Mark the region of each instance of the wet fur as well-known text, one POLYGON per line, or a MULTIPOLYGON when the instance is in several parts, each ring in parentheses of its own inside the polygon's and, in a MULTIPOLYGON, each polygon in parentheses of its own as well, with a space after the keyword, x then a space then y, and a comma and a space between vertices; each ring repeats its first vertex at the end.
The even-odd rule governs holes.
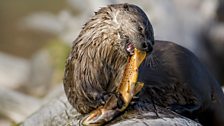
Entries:
POLYGON ((99 10, 84 26, 82 30, 77 38, 73 43, 72 50, 67 60, 65 68, 64 83, 64 88, 69 101, 80 113, 89 113, 89 112, 105 102, 107 94, 114 92, 116 88, 120 83, 125 66, 127 62, 128 55, 125 49, 125 45, 131 38, 135 41, 142 41, 138 34, 133 27, 139 22, 143 22, 146 26, 147 37, 151 37, 153 41, 153 31, 147 17, 142 10, 138 7, 134 5, 126 4, 119 4, 115 5, 110 5, 99 10), (125 22, 125 18, 129 21, 130 14, 131 16, 130 21, 134 24, 128 24, 129 22, 125 22), (130 28, 126 30, 122 23, 124 23, 130 28), (128 17, 121 17, 126 15, 128 17))

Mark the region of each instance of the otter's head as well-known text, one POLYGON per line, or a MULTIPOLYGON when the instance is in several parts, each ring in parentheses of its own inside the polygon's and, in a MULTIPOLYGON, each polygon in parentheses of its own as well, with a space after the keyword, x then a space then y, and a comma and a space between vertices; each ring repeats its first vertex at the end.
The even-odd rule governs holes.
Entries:
POLYGON ((153 48, 152 47, 154 43, 154 37, 153 30, 152 26, 147 17, 145 13, 138 7, 134 5, 128 4, 124 4, 120 5, 116 5, 108 6, 115 10, 112 14, 113 20, 116 24, 117 22, 120 37, 122 41, 122 43, 125 49, 128 53, 132 55, 134 50, 134 48, 136 48, 143 51, 150 52, 151 52, 153 48))
MULTIPOLYGON (((134 51, 134 47, 142 51, 151 52, 153 48, 152 47, 154 43, 154 35, 152 26, 147 17, 145 13, 138 7, 134 5, 130 4, 113 4, 102 8, 97 12, 95 14, 90 20, 90 21, 86 23, 82 30, 81 35, 85 34, 89 37, 84 36, 88 39, 88 42, 95 43, 93 39, 101 37, 101 43, 107 43, 102 41, 107 41, 106 39, 111 42, 110 43, 111 45, 112 43, 118 52, 119 50, 121 54, 128 55, 133 55, 134 51)), ((80 39, 83 36, 79 36, 80 39)))

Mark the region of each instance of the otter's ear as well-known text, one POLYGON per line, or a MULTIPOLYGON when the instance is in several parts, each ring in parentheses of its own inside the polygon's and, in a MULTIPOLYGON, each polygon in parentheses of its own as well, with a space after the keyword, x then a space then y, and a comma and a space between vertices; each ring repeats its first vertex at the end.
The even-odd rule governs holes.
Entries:
POLYGON ((127 3, 126 2, 123 6, 123 7, 125 11, 129 11, 129 7, 127 3))

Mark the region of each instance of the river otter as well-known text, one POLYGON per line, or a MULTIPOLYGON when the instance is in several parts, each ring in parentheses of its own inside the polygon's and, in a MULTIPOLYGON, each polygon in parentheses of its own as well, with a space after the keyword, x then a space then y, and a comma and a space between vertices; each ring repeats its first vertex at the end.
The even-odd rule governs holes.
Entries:
MULTIPOLYGON (((153 29, 145 13, 137 6, 129 4, 116 4, 101 8, 84 26, 78 37, 73 44, 72 50, 66 62, 64 78, 64 87, 68 100, 79 113, 88 113, 101 105, 104 105, 110 95, 114 93, 121 81, 124 68, 127 63, 127 58, 132 55, 134 48, 151 53, 154 40, 153 29)), ((139 82, 143 82, 145 86, 139 95, 139 99, 135 103, 141 102, 158 105, 172 110, 178 113, 193 119, 196 119, 204 125, 222 125, 224 117, 223 115, 224 97, 220 87, 215 80, 191 52, 181 47, 169 42, 156 41, 152 54, 148 56, 141 66, 139 73, 139 82)), ((140 103, 138 107, 142 107, 140 103)))
POLYGON ((133 54, 134 48, 135 47, 141 50, 149 52, 152 50, 152 45, 154 41, 152 27, 147 17, 143 11, 138 7, 134 5, 126 4, 120 4, 116 5, 112 5, 103 8, 96 12, 94 16, 85 24, 81 32, 73 44, 72 50, 68 58, 65 69, 64 86, 66 94, 70 103, 76 108, 78 112, 83 113, 88 113, 100 105, 104 103, 107 98, 107 96, 114 92, 116 88, 120 83, 124 68, 127 63, 128 57, 133 54))

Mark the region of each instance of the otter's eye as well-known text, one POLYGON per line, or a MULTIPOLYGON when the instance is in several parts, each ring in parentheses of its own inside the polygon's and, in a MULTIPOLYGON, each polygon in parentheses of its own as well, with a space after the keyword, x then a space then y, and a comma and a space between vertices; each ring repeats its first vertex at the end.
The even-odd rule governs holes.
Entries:
POLYGON ((142 27, 138 27, 138 31, 141 32, 143 32, 143 28, 142 27))

